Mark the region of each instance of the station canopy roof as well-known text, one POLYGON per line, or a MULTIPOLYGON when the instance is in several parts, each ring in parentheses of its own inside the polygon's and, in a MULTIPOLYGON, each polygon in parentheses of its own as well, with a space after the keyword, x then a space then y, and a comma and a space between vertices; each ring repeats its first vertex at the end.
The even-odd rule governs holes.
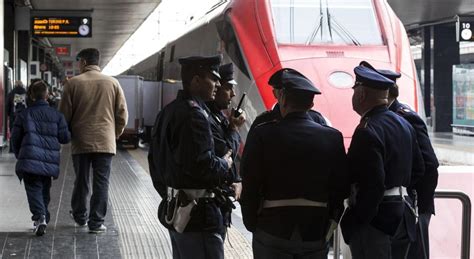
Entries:
POLYGON ((84 48, 98 48, 101 52, 101 59, 100 66, 103 68, 112 58, 119 49, 161 2, 161 0, 59 0, 30 0, 33 10, 92 10, 91 16, 92 18, 92 38, 48 38, 52 45, 71 45, 71 53, 70 57, 60 57, 61 62, 66 61, 73 61, 77 52, 84 48))
POLYGON ((432 24, 455 19, 452 19, 457 15, 474 15, 474 1, 470 0, 396 0, 388 0, 389 4, 401 20, 407 29, 412 29, 420 27, 427 24, 432 24))

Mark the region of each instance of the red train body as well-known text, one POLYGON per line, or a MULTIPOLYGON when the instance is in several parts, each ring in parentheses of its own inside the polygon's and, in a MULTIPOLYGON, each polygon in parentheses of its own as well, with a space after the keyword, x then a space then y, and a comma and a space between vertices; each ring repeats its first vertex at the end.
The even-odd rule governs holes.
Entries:
MULTIPOLYGON (((322 91, 322 95, 316 96, 314 109, 320 111, 334 127, 343 132, 347 148, 354 129, 358 125, 359 116, 352 110, 351 99, 354 79, 353 68, 365 59, 377 68, 391 69, 400 72, 403 76, 398 82, 401 94, 400 99, 417 110, 422 105, 418 105, 416 71, 411 55, 409 42, 404 27, 385 0, 361 0, 355 1, 331 0, 327 1, 305 0, 234 0, 223 1, 215 6, 204 16, 195 21, 188 32, 170 43, 162 50, 134 67, 134 72, 150 80, 159 81, 180 80, 178 58, 183 56, 224 54, 224 63, 233 62, 237 67, 236 76, 238 84, 235 102, 239 100, 242 93, 247 92, 249 98, 244 107, 248 116, 248 123, 241 133, 245 137, 251 123, 257 115, 273 106, 276 101, 267 82, 272 73, 283 67, 294 68, 306 75, 322 91)), ((164 105, 170 101, 165 98, 162 103, 164 105)), ((164 87, 162 91, 171 91, 164 87)))

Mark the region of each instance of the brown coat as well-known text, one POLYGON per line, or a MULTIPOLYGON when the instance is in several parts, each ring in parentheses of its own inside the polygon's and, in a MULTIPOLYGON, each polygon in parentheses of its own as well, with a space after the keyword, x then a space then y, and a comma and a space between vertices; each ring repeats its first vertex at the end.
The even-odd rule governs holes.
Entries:
POLYGON ((128 114, 126 102, 123 91, 119 83, 115 78, 101 74, 99 66, 87 66, 85 72, 69 80, 65 85, 59 109, 64 115, 72 133, 72 154, 93 153, 116 153, 116 139, 122 134, 128 119, 128 114))

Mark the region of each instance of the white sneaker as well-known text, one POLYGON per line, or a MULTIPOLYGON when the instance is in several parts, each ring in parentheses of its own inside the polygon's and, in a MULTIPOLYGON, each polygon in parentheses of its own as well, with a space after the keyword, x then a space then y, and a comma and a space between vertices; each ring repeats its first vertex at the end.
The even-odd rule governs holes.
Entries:
POLYGON ((78 223, 74 218, 72 211, 71 209, 69 212, 69 214, 72 220, 74 220, 75 224, 75 227, 81 227, 79 228, 86 227, 88 226, 87 222, 86 222, 83 224, 78 223))
POLYGON ((89 226, 89 233, 96 233, 94 234, 102 233, 106 232, 107 229, 105 225, 101 224, 99 227, 95 228, 90 228, 89 226))
POLYGON ((33 231, 36 235, 37 236, 41 236, 45 234, 46 232, 47 222, 46 224, 45 216, 40 216, 42 217, 34 222, 34 227, 33 231))

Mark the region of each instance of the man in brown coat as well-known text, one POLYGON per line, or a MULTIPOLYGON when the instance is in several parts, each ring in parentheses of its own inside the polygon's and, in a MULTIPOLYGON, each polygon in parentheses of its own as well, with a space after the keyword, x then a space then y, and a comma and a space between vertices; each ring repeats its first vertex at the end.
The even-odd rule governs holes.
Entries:
POLYGON ((81 74, 71 79, 66 83, 59 109, 65 116, 72 134, 72 152, 73 164, 76 176, 71 203, 72 208, 71 214, 78 226, 89 226, 89 232, 94 233, 106 232, 106 228, 103 224, 107 208, 109 179, 112 157, 116 152, 116 140, 122 133, 128 119, 128 113, 125 99, 122 88, 116 79, 102 74, 99 65, 100 54, 97 49, 89 48, 80 51, 77 56, 79 63, 81 74), (90 168, 92 164, 93 180, 92 195, 90 201, 90 212, 87 211, 87 199, 90 188, 90 168))

